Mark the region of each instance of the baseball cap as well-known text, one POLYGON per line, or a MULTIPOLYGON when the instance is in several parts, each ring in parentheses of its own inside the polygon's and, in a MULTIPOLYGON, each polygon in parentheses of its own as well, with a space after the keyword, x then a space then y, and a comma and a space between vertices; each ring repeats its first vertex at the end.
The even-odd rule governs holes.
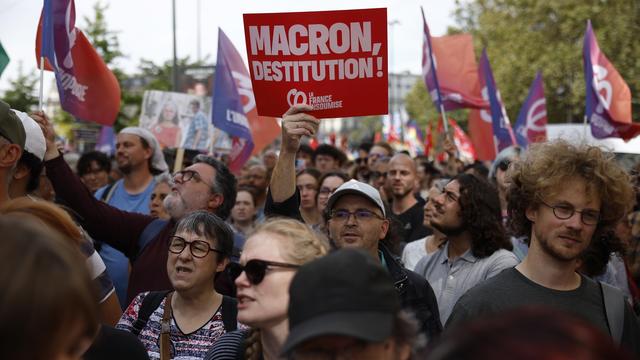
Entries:
POLYGON ((26 137, 24 151, 31 153, 41 161, 43 161, 46 150, 46 141, 42 130, 36 121, 24 112, 12 109, 21 121, 25 131, 26 137))
POLYGON ((290 301, 288 310, 289 334, 282 351, 285 355, 302 343, 316 337, 326 335, 339 335, 352 337, 369 342, 381 342, 391 335, 394 317, 400 309, 400 301, 389 274, 375 258, 361 249, 344 248, 304 265, 296 272, 290 287, 290 301))
POLYGON ((383 216, 386 217, 386 213, 383 201, 382 200, 379 191, 370 185, 353 179, 346 182, 336 189, 336 190, 330 197, 327 203, 327 207, 330 211, 338 199, 342 196, 348 194, 363 196, 370 200, 378 206, 382 212, 383 216))
POLYGON ((14 144, 19 145, 23 150, 25 145, 26 135, 25 130, 20 120, 13 110, 11 110, 8 104, 0 100, 0 135, 6 138, 14 144))

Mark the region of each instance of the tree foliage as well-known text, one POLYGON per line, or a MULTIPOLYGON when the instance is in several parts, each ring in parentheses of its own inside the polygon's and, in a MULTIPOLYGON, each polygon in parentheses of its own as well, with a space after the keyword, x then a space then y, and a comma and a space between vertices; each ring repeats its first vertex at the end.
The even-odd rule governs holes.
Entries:
POLYGON ((25 112, 29 112, 35 110, 38 104, 37 90, 38 76, 33 72, 24 74, 23 70, 22 63, 19 63, 18 74, 16 78, 9 81, 11 88, 4 93, 3 100, 9 104, 14 109, 25 112))
POLYGON ((640 110, 640 67, 637 62, 640 57, 640 43, 635 39, 640 31, 640 5, 637 0, 573 0, 551 1, 523 0, 474 0, 462 2, 457 0, 455 18, 460 30, 474 35, 476 54, 480 54, 483 47, 487 47, 495 78, 513 124, 537 71, 543 71, 548 117, 551 122, 580 122, 583 118, 585 102, 585 87, 582 62, 582 49, 587 20, 591 19, 600 47, 631 88, 635 111, 640 110))

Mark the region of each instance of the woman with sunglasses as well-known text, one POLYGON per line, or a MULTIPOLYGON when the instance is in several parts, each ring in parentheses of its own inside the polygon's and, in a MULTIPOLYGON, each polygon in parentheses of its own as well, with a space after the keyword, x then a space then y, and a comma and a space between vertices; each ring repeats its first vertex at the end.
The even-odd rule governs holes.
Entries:
POLYGON ((205 358, 218 360, 227 359, 279 359, 281 347, 288 334, 288 323, 287 310, 289 299, 289 285, 299 266, 328 253, 328 243, 307 226, 295 220, 287 219, 273 219, 259 226, 254 234, 249 237, 246 243, 239 264, 230 265, 230 273, 235 279, 238 298, 238 322, 251 326, 250 330, 240 330, 223 335, 213 346, 205 358))
POLYGON ((169 251, 167 263, 167 272, 174 291, 170 292, 146 292, 138 295, 129 306, 116 327, 136 334, 145 347, 151 359, 192 359, 203 358, 207 351, 215 341, 227 331, 235 330, 237 323, 235 316, 235 301, 220 294, 214 288, 214 276, 225 269, 233 246, 233 232, 218 216, 206 211, 196 211, 186 216, 177 223, 174 235, 169 238, 169 251))

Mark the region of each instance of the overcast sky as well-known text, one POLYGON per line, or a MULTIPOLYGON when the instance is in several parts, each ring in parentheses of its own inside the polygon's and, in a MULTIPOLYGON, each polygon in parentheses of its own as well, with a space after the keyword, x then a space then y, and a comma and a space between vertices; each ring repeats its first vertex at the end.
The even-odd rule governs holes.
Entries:
MULTIPOLYGON (((393 55, 390 59, 390 72, 408 71, 418 74, 420 70, 422 38, 422 21, 420 13, 420 6, 424 7, 426 19, 434 36, 444 35, 447 27, 455 24, 452 15, 456 0, 369 0, 365 1, 347 0, 244 1, 240 0, 176 0, 178 57, 189 56, 193 59, 197 58, 198 46, 197 37, 198 1, 200 1, 201 52, 203 57, 209 55, 210 63, 215 62, 217 45, 217 28, 221 27, 246 60, 242 14, 255 13, 333 10, 384 7, 388 9, 388 21, 398 20, 399 24, 395 25, 393 31, 389 31, 390 51, 393 55)), ((117 64, 130 73, 135 71, 140 59, 145 58, 159 63, 172 58, 171 11, 171 0, 111 0, 105 17, 110 30, 118 31, 121 51, 128 56, 117 64)), ((2 10, 0 14, 0 41, 10 57, 10 62, 0 79, 0 94, 9 88, 9 79, 15 79, 21 61, 24 72, 36 71, 34 50, 35 34, 43 0, 0 0, 2 10)), ((76 0, 76 26, 82 30, 85 24, 84 17, 93 15, 93 6, 97 0, 76 0)), ((47 74, 44 82, 49 84, 53 75, 47 74)))

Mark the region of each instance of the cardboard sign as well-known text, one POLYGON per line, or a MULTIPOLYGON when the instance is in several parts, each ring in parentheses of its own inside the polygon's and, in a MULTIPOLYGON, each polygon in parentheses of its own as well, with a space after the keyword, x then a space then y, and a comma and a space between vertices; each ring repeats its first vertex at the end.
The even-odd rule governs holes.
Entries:
POLYGON ((388 114, 387 9, 362 9, 355 10, 291 13, 244 14, 245 38, 252 84, 259 115, 280 117, 294 104, 305 103, 314 107, 313 115, 319 118, 388 114))

